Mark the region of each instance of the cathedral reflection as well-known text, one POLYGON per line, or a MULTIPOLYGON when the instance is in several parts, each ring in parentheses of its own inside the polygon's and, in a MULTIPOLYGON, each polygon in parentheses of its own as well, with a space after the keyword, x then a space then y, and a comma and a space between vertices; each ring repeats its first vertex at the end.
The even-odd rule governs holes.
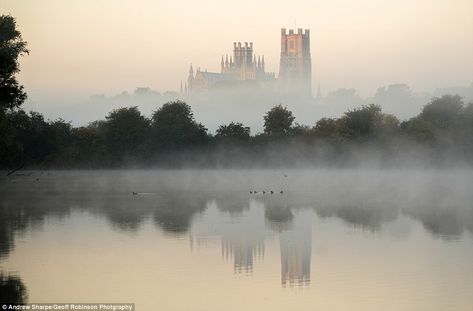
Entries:
POLYGON ((298 209, 294 213, 288 203, 287 198, 279 196, 269 196, 262 199, 264 203, 266 221, 271 229, 279 233, 279 238, 281 262, 281 282, 284 287, 288 284, 292 286, 310 285, 310 271, 312 244, 312 214, 311 210, 303 209, 298 209))
POLYGON ((42 176, 40 182, 19 177, 0 180, 0 261, 7 260, 15 249, 16 237, 27 232, 34 232, 52 218, 63 221, 79 212, 85 212, 92 217, 106 219, 113 228, 125 233, 138 234, 148 220, 167 237, 190 237, 192 245, 202 245, 210 241, 220 250, 223 260, 233 263, 234 273, 251 273, 263 259, 269 248, 267 239, 279 241, 281 270, 281 281, 283 286, 297 286, 310 283, 312 236, 312 216, 329 221, 332 217, 341 220, 343 225, 372 233, 383 232, 383 226, 401 217, 420 224, 426 232, 445 241, 457 241, 473 233, 473 210, 471 193, 465 194, 459 185, 438 184, 425 181, 424 190, 409 192, 405 185, 389 181, 376 188, 358 186, 349 179, 328 179, 328 184, 311 190, 284 188, 284 194, 248 194, 246 183, 227 179, 202 178, 198 173, 194 178, 178 172, 161 172, 157 175, 140 172, 132 179, 128 173, 111 172, 107 173, 78 172, 42 176), (131 195, 135 189, 143 191, 144 195, 131 195))
POLYGON ((248 272, 253 272, 254 259, 262 259, 264 256, 264 240, 255 240, 246 236, 236 237, 230 238, 226 237, 222 237, 222 242, 221 246, 222 252, 222 256, 226 259, 233 257, 234 267, 235 273, 248 272))
POLYGON ((310 273, 312 246, 312 221, 310 211, 303 211, 295 215, 292 221, 293 223, 291 230, 282 231, 279 236, 280 243, 281 263, 281 281, 283 286, 290 285, 290 286, 299 285, 309 285, 310 281, 310 273))
POLYGON ((281 281, 282 285, 296 286, 309 285, 310 281, 310 272, 312 245, 312 210, 298 210, 294 212, 284 201, 282 197, 277 197, 266 197, 246 199, 242 199, 238 205, 235 201, 223 203, 227 206, 234 206, 238 213, 234 213, 231 209, 219 207, 220 200, 214 200, 209 204, 205 215, 198 224, 196 223, 192 229, 191 246, 198 245, 203 245, 213 238, 220 239, 221 256, 225 260, 233 260, 234 273, 252 273, 255 261, 264 260, 265 246, 265 239, 273 237, 275 232, 279 236, 281 269, 281 281), (221 212, 227 214, 222 217, 221 212))
POLYGON ((232 260, 235 273, 252 273, 255 261, 264 257, 266 231, 265 230, 263 207, 248 206, 248 198, 245 196, 229 196, 225 202, 223 198, 216 199, 209 202, 205 217, 198 223, 193 226, 192 241, 192 245, 197 244, 201 245, 207 240, 213 238, 220 238, 221 255, 224 260, 232 260))

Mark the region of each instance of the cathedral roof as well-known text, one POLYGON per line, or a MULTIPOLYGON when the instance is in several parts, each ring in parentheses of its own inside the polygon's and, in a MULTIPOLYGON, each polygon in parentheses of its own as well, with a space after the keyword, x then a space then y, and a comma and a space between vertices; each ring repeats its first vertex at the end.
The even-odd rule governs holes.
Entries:
POLYGON ((201 77, 205 79, 209 82, 213 83, 226 80, 230 80, 230 78, 228 75, 220 73, 209 72, 205 71, 206 72, 201 72, 199 73, 203 76, 201 77))

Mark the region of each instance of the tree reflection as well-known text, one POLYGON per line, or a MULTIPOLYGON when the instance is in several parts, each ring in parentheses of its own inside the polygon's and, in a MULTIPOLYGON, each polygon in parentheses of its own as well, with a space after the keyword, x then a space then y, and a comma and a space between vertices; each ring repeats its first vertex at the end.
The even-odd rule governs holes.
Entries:
MULTIPOLYGON (((300 187, 288 183, 283 193, 249 195, 243 180, 222 182, 208 173, 200 173, 194 179, 181 173, 161 171, 155 175, 142 172, 119 175, 113 172, 97 173, 84 172, 77 175, 70 173, 54 176, 42 176, 39 182, 32 178, 19 178, 8 181, 0 179, 0 258, 7 257, 15 246, 15 235, 42 225, 47 218, 65 218, 78 211, 106 220, 115 228, 126 234, 138 231, 145 221, 150 220, 163 231, 171 235, 182 235, 188 233, 197 240, 209 236, 218 237, 223 258, 231 260, 236 273, 253 271, 255 262, 264 257, 265 241, 270 235, 279 237, 281 256, 281 281, 284 286, 310 284, 312 225, 308 212, 315 211, 318 217, 340 219, 346 225, 371 232, 382 231, 385 224, 395 221, 400 216, 406 216, 422 225, 427 232, 448 242, 462 238, 465 232, 473 233, 473 217, 472 194, 445 181, 433 182, 428 175, 422 177, 423 183, 416 181, 417 189, 412 190, 396 180, 364 182, 365 186, 358 185, 351 179, 336 178, 326 175, 312 179, 315 186, 300 187), (194 217, 205 212, 206 217, 194 217), (144 191, 134 196, 133 191, 144 191)), ((18 279, 2 276, 2 284, 20 284, 18 279)), ((313 177, 303 177, 308 180, 313 177)))
POLYGON ((318 206, 315 208, 317 213, 320 217, 336 217, 355 227, 360 227, 373 232, 379 230, 383 223, 394 221, 398 216, 398 209, 388 205, 369 204, 357 202, 354 202, 349 205, 325 206, 318 206))
POLYGON ((290 229, 292 224, 293 214, 290 207, 286 201, 279 195, 270 195, 272 196, 258 198, 260 199, 258 200, 264 203, 265 215, 266 222, 273 231, 278 232, 290 229))
POLYGON ((27 291, 26 287, 18 276, 14 275, 6 275, 2 272, 0 272, 0 303, 13 304, 17 305, 21 304, 25 304, 27 301, 27 291))
POLYGON ((192 219, 195 214, 203 211, 206 207, 206 196, 204 193, 196 192, 184 192, 173 191, 169 192, 165 192, 158 198, 153 211, 154 222, 161 227, 164 231, 177 234, 185 233, 189 229, 192 219))
POLYGON ((403 210, 404 213, 421 222, 424 228, 435 237, 438 237, 447 241, 459 239, 466 230, 473 234, 473 210, 455 206, 418 206, 403 210))

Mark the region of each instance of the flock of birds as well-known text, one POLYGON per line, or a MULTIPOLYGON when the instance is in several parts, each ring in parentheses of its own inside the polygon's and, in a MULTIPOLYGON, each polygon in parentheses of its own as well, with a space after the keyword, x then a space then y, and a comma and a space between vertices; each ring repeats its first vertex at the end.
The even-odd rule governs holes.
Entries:
MULTIPOLYGON (((269 191, 249 191, 250 194, 257 194, 259 193, 264 194, 268 193, 269 194, 275 194, 275 192, 271 190, 269 191)), ((281 190, 280 189, 279 194, 283 194, 284 192, 285 191, 281 190)))
MULTIPOLYGON (((275 194, 275 191, 261 191, 257 192, 259 191, 252 191, 254 190, 248 192, 251 194, 257 194, 259 193, 264 194, 268 193, 269 194, 275 194)), ((150 193, 144 193, 134 192, 133 190, 132 195, 148 194, 152 194, 150 193)), ((279 194, 283 194, 284 192, 285 191, 281 190, 280 189, 279 194)))
MULTIPOLYGON (((276 192, 272 190, 268 191, 262 190, 264 191, 258 191, 250 190, 249 193, 252 194, 268 194, 266 193, 273 195, 271 194, 275 194, 276 192)), ((280 189, 279 194, 283 194, 284 192, 285 191, 281 190, 280 189)), ((287 174, 284 174, 284 178, 287 178, 288 177, 287 174)))
MULTIPOLYGON (((250 190, 249 193, 252 194, 269 194, 271 195, 276 193, 276 192, 272 190, 268 191, 264 190, 262 191, 250 190)), ((150 193, 144 193, 134 192, 133 190, 132 195, 148 194, 152 194, 150 193)), ((281 190, 280 189, 279 194, 283 194, 284 192, 285 191, 281 190)), ((288 177, 285 173, 284 176, 286 178, 288 177)))

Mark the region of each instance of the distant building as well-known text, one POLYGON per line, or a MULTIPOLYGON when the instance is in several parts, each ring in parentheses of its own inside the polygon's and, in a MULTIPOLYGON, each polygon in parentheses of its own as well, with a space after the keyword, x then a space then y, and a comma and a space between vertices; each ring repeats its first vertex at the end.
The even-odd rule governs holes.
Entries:
POLYGON ((281 45, 280 66, 280 70, 278 78, 280 83, 286 91, 299 93, 303 95, 311 96, 311 89, 312 85, 311 80, 311 65, 310 42, 310 30, 306 29, 303 33, 303 29, 299 28, 297 34, 291 29, 287 34, 286 28, 281 28, 281 45))
POLYGON ((205 92, 215 88, 222 87, 225 85, 236 85, 243 81, 266 82, 276 79, 274 73, 269 73, 265 72, 265 64, 264 55, 256 57, 253 53, 253 43, 244 42, 244 46, 239 42, 234 42, 233 52, 233 56, 228 57, 227 55, 221 59, 221 69, 220 73, 203 71, 198 68, 194 75, 192 64, 189 70, 187 85, 186 87, 189 93, 200 92, 205 92))
POLYGON ((211 72, 198 68, 194 73, 194 67, 190 66, 187 82, 184 87, 181 86, 181 93, 189 94, 206 92, 227 87, 252 85, 258 87, 276 89, 281 92, 311 97, 311 66, 310 43, 310 29, 305 30, 299 29, 296 34, 293 29, 286 33, 285 27, 281 31, 281 42, 280 69, 278 78, 277 80, 274 73, 265 72, 265 60, 264 55, 260 56, 255 55, 253 49, 253 43, 245 42, 243 46, 240 42, 234 42, 233 47, 233 55, 229 56, 222 56, 220 65, 221 69, 220 72, 211 72), (277 88, 270 88, 275 85, 277 88))

